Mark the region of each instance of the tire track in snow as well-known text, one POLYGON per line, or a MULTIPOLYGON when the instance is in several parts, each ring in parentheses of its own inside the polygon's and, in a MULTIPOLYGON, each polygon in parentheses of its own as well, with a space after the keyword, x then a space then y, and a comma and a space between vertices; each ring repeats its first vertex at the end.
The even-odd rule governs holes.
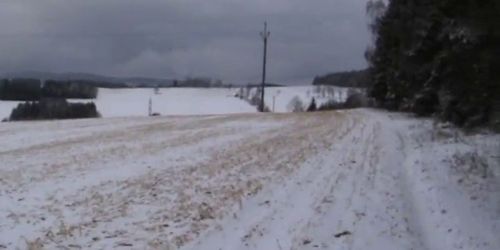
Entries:
MULTIPOLYGON (((307 214, 314 213, 314 207, 310 205, 318 200, 324 192, 325 183, 333 179, 333 173, 327 169, 334 169, 329 159, 319 159, 315 158, 333 145, 337 141, 348 135, 350 130, 354 128, 352 119, 341 114, 326 113, 322 115, 332 116, 331 123, 328 123, 324 134, 314 140, 303 141, 307 145, 317 143, 321 145, 320 149, 309 155, 305 161, 295 162, 297 170, 295 172, 282 177, 280 182, 269 185, 261 192, 263 197, 258 196, 248 199, 242 206, 243 211, 235 213, 235 219, 229 219, 230 226, 225 230, 220 231, 216 230, 201 238, 199 242, 189 246, 185 249, 277 249, 278 245, 281 249, 290 249, 293 235, 297 234, 297 229, 307 222, 307 214), (315 170, 311 166, 317 167, 315 170)), ((285 157, 294 156, 292 152, 285 157)), ((307 129, 306 132, 312 133, 307 129)))
POLYGON ((386 140, 393 140, 393 131, 382 127, 380 122, 372 117, 365 117, 361 114, 354 112, 347 116, 330 131, 330 143, 326 144, 319 155, 310 155, 309 160, 304 162, 295 173, 289 176, 290 180, 268 186, 258 195, 243 202, 243 209, 235 218, 224 221, 225 228, 220 231, 215 230, 199 239, 199 243, 190 245, 184 249, 363 249, 383 249, 388 245, 401 249, 422 249, 418 237, 409 230, 412 225, 405 218, 409 215, 404 211, 405 205, 399 177, 401 172, 400 165, 401 161, 391 161, 398 152, 386 140), (335 234, 347 232, 345 236, 337 238, 335 234))

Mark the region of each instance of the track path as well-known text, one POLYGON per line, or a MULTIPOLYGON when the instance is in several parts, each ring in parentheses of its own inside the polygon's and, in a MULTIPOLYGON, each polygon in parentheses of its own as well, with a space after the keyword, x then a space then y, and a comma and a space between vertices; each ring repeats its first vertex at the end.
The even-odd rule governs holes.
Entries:
POLYGON ((270 185, 258 195, 242 204, 242 209, 232 217, 223 222, 224 227, 200 238, 198 242, 185 249, 200 249, 209 246, 213 249, 387 249, 387 245, 394 249, 426 249, 425 243, 421 242, 419 233, 410 219, 413 213, 411 201, 406 198, 405 170, 400 166, 405 159, 406 138, 400 137, 400 132, 391 127, 383 127, 381 121, 367 113, 352 112, 347 114, 337 113, 325 113, 324 116, 331 117, 324 135, 308 141, 309 147, 316 147, 320 149, 307 154, 306 160, 293 162, 297 170, 270 185))

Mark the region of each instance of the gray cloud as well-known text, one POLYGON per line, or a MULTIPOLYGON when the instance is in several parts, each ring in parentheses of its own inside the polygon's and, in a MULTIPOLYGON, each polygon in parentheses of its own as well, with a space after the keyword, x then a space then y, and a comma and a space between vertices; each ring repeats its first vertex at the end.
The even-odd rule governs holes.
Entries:
POLYGON ((269 20, 272 33, 269 48, 269 80, 275 82, 299 82, 307 79, 307 84, 314 75, 339 70, 357 69, 367 66, 362 56, 369 40, 364 10, 365 0, 187 0, 45 0, 1 0, 0 8, 0 71, 6 72, 11 71, 34 70, 58 72, 84 72, 123 76, 139 75, 156 77, 181 78, 188 76, 206 76, 240 82, 259 81, 262 45, 258 33, 262 28, 263 20, 269 20))

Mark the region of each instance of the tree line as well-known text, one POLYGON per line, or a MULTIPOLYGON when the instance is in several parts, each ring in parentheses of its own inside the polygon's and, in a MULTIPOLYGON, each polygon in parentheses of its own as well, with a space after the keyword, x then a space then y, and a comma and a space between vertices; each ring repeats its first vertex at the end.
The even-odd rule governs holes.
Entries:
POLYGON ((37 79, 5 79, 0 81, 0 100, 25 101, 36 101, 45 98, 57 98, 80 99, 96 99, 99 90, 96 87, 78 82, 49 80, 43 82, 37 79))
POLYGON ((328 74, 323 76, 316 76, 313 81, 313 85, 319 86, 320 85, 336 86, 343 87, 363 88, 369 86, 370 79, 368 70, 354 70, 352 71, 340 72, 328 74))
POLYGON ((392 0, 387 3, 371 0, 367 6, 367 12, 374 20, 370 26, 374 36, 374 47, 367 50, 366 56, 370 64, 371 95, 381 107, 396 110, 412 111, 419 115, 436 115, 443 119, 459 125, 471 127, 488 123, 499 118, 493 116, 498 113, 498 102, 500 98, 500 33, 500 0, 392 0))

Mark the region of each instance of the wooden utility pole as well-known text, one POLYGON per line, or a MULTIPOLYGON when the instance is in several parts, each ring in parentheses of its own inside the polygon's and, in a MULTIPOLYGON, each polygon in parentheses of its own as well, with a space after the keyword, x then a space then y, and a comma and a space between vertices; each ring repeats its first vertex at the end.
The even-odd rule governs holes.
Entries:
POLYGON ((152 99, 150 96, 149 100, 148 111, 148 115, 151 116, 152 116, 152 99))
POLYGON ((264 31, 260 33, 261 36, 264 42, 263 64, 262 77, 261 96, 261 103, 259 108, 260 112, 264 112, 265 110, 264 94, 265 90, 266 78, 266 73, 267 53, 267 45, 268 39, 270 35, 270 32, 268 31, 267 22, 265 22, 264 25, 264 31))

